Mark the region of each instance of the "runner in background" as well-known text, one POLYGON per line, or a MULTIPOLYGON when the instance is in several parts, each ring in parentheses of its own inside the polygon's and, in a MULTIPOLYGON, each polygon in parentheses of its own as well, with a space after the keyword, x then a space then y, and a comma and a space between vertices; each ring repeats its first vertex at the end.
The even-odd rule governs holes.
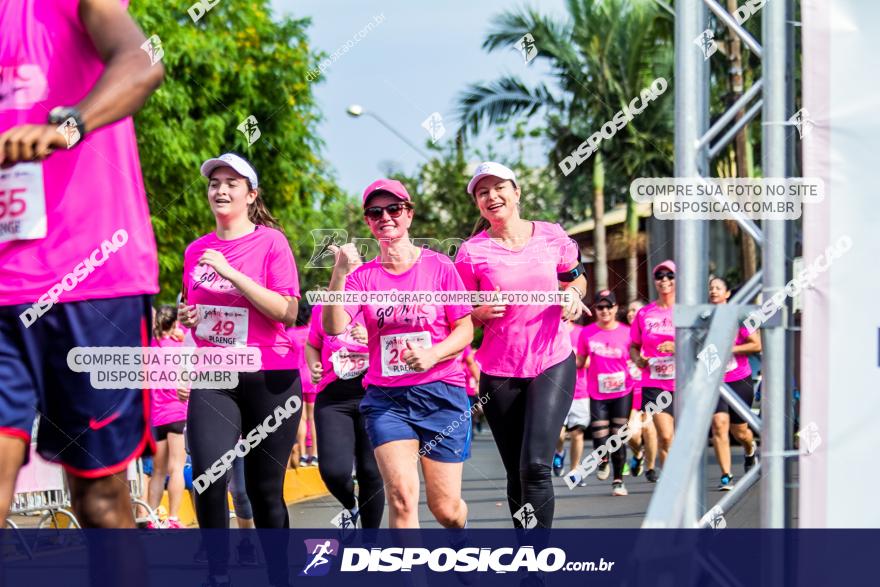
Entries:
MULTIPOLYGON (((153 461, 153 467, 147 492, 147 503, 154 511, 158 508, 165 489, 167 475, 168 505, 168 518, 157 525, 150 522, 148 528, 182 528, 179 519, 179 512, 184 490, 184 465, 186 461, 186 453, 183 434, 186 422, 187 403, 179 400, 176 389, 151 389, 152 407, 152 426, 154 427, 157 446, 153 461)), ((169 305, 163 305, 156 311, 152 346, 162 348, 182 347, 182 341, 177 339, 178 325, 176 308, 169 305)))
MULTIPOLYGON (((630 462, 630 469, 633 476, 640 476, 644 471, 648 481, 653 482, 657 480, 655 468, 657 449, 657 439, 653 419, 647 419, 642 408, 642 395, 641 370, 629 358, 627 362, 633 388, 633 404, 629 420, 629 428, 632 432, 629 445, 633 452, 633 456, 630 462)), ((642 301, 632 301, 628 306, 626 314, 626 323, 631 327, 634 321, 636 313, 645 305, 642 301)))
MULTIPOLYGON (((468 509, 461 497, 462 463, 469 457, 471 436, 469 405, 464 387, 465 377, 456 359, 473 338, 470 305, 411 304, 325 306, 321 317, 326 334, 341 335, 351 321, 362 315, 369 337, 369 365, 364 380, 368 388, 360 407, 387 491, 390 528, 417 528, 420 487, 418 465, 422 467, 428 508, 444 528, 462 528, 466 525, 468 509)), ((366 188, 363 197, 365 220, 380 246, 380 256, 362 265, 354 243, 330 249, 337 255, 328 290, 354 292, 465 291, 461 280, 447 256, 413 245, 408 233, 414 214, 410 196, 401 182, 381 178, 366 188)))
MULTIPOLYGON (((36 447, 42 458, 61 463, 66 472, 73 512, 84 528, 135 528, 126 473, 130 462, 154 448, 148 413, 149 389, 97 390, 90 385, 89 374, 70 372, 65 359, 73 347, 149 347, 152 294, 159 292, 157 255, 131 118, 161 83, 165 71, 140 47, 147 40, 119 0, 47 0, 39 2, 0 2, 0 193, 7 194, 0 215, 0 527, 5 525, 19 468, 27 462, 36 409, 41 415, 36 447), (75 128, 70 144, 57 128, 70 120, 75 128)), ((127 539, 106 540, 93 533, 88 543, 93 578, 111 584, 146 582, 145 564, 127 539)))
MULTIPOLYGON (((553 460, 554 474, 561 476, 564 472, 564 463, 565 455, 564 444, 566 432, 570 435, 572 468, 576 467, 583 455, 584 441, 584 435, 590 426, 590 399, 588 390, 587 371, 586 366, 581 365, 577 366, 577 376, 572 405, 566 418, 553 460)), ((577 349, 578 341, 584 328, 583 324, 570 322, 568 326, 572 348, 577 349)), ((582 479, 578 486, 586 486, 586 480, 582 479)), ((578 322, 582 322, 585 316, 581 316, 578 322)))
POLYGON ((305 346, 309 335, 310 323, 312 316, 312 307, 304 300, 299 307, 295 325, 287 330, 293 343, 296 354, 294 360, 301 374, 301 381, 304 406, 303 418, 301 419, 297 434, 297 441, 291 454, 291 467, 318 466, 317 434, 315 427, 314 409, 317 391, 308 374, 310 369, 305 352, 305 346), (307 445, 310 439, 312 444, 307 445))
MULTIPOLYGON (((718 488, 721 492, 733 489, 733 476, 731 470, 731 454, 729 433, 744 446, 744 472, 748 472, 756 463, 756 443, 752 432, 745 420, 720 397, 712 420, 712 436, 714 449, 722 474, 718 488)), ((754 387, 751 377, 752 372, 747 355, 760 353, 762 348, 759 331, 750 334, 744 326, 740 326, 734 344, 731 357, 726 366, 724 380, 750 408, 754 399, 754 387)), ((720 277, 713 277, 709 283, 709 302, 715 304, 726 304, 731 295, 727 281, 720 277)))
POLYGON ((321 477, 332 495, 341 503, 344 509, 340 516, 339 527, 344 529, 357 527, 359 520, 363 528, 379 528, 383 516, 385 497, 382 479, 359 406, 365 395, 363 376, 369 364, 366 329, 361 315, 339 336, 330 336, 325 333, 322 323, 322 306, 316 306, 313 311, 305 352, 311 381, 316 386, 315 420, 320 436, 327 441, 321 443, 319 469, 321 477), (356 496, 352 474, 354 460, 359 492, 356 496))
MULTIPOLYGON (((675 382, 675 331, 673 319, 673 309, 675 302, 675 265, 673 261, 668 260, 660 263, 652 270, 658 295, 658 299, 637 311, 631 329, 632 344, 630 350, 631 360, 642 370, 642 407, 648 402, 656 404, 658 396, 665 391, 674 392, 675 382)), ((665 462, 674 435, 674 406, 671 402, 663 411, 658 411, 653 418, 657 433, 659 454, 661 465, 665 462)), ((654 483, 658 477, 652 468, 646 472, 646 478, 654 483)))
POLYGON ((461 357, 462 367, 464 370, 466 381, 465 388, 471 407, 471 417, 475 433, 482 433, 482 422, 484 418, 482 406, 479 401, 478 395, 480 374, 480 368, 475 358, 475 352, 472 346, 468 344, 463 351, 461 357))
MULTIPOLYGON (((240 438, 268 420, 278 427, 261 439, 258 449, 250 450, 244 458, 246 487, 257 528, 289 528, 289 517, 282 493, 287 461, 293 446, 301 413, 301 391, 292 342, 284 329, 295 322, 299 285, 294 257, 287 240, 264 205, 254 168, 240 156, 229 153, 203 162, 200 173, 209 179, 207 197, 216 221, 216 230, 197 239, 187 247, 184 257, 183 300, 178 312, 182 323, 193 330, 197 346, 250 347, 260 349, 261 371, 238 373, 238 385, 233 389, 199 389, 190 395, 187 430, 195 478, 203 474, 226 452, 234 449, 240 438), (279 422, 275 412, 278 407, 298 408, 290 417, 279 422)), ((196 511, 200 527, 228 529, 227 472, 196 496, 196 511)), ((261 534, 262 546, 267 560, 270 584, 288 585, 287 533, 268 538, 261 534)), ((209 561, 209 586, 228 584, 228 537, 214 533, 206 537, 209 561)))
MULTIPOLYGON (((609 437, 618 434, 629 418, 632 402, 632 388, 627 365, 630 343, 630 328, 616 320, 618 307, 614 293, 604 289, 596 294, 594 307, 597 320, 583 329, 577 344, 577 366, 587 368, 587 378, 590 401, 591 428, 594 449, 605 444, 609 437)), ((628 492, 623 482, 623 471, 626 460, 626 444, 622 444, 618 450, 610 452, 610 459, 613 470, 612 496, 627 496, 628 492)), ((597 472, 597 478, 603 480, 608 478, 608 461, 603 459, 597 472)))
POLYGON ((484 326, 484 337, 476 358, 481 366, 480 397, 506 472, 508 505, 516 527, 522 527, 522 513, 534 514, 538 527, 548 528, 552 526, 555 505, 552 478, 552 460, 559 433, 572 402, 576 378, 576 368, 565 320, 575 320, 587 309, 580 300, 585 296, 586 284, 576 244, 558 224, 526 221, 519 216, 520 190, 511 169, 497 163, 487 162, 480 165, 467 187, 481 216, 471 238, 462 244, 457 255, 456 266, 466 287, 473 291, 531 291, 554 292, 569 287, 574 293, 565 305, 489 305, 476 307, 472 313, 476 324, 484 326))

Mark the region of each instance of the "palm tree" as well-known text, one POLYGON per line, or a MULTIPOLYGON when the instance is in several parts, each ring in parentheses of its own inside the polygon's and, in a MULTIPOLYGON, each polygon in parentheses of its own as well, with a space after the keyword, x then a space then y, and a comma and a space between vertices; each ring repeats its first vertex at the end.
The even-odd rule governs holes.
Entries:
MULTIPOLYGON (((529 117, 540 112, 544 115, 545 132, 550 145, 549 160, 554 169, 588 137, 598 130, 657 77, 672 78, 672 19, 654 0, 567 0, 570 21, 562 23, 531 9, 503 13, 493 20, 493 27, 482 46, 488 51, 511 49, 527 32, 533 36, 538 50, 537 58, 549 63, 555 83, 552 90, 542 83, 531 88, 516 77, 507 76, 488 83, 471 85, 459 98, 460 136, 465 139, 484 125, 503 124, 520 117, 529 117)), ((566 176, 558 174, 557 178, 563 197, 562 220, 586 212, 587 192, 593 194, 590 210, 595 221, 594 242, 596 246, 596 288, 607 288, 607 262, 605 247, 603 210, 607 196, 627 194, 630 181, 635 177, 670 175, 672 170, 672 93, 653 103, 609 140, 603 140, 588 166, 583 165, 566 176), (571 207, 583 206, 572 215, 571 207)), ((635 256, 638 221, 633 201, 627 195, 628 207, 627 229, 630 260, 627 273, 628 295, 634 299, 637 280, 635 256)))

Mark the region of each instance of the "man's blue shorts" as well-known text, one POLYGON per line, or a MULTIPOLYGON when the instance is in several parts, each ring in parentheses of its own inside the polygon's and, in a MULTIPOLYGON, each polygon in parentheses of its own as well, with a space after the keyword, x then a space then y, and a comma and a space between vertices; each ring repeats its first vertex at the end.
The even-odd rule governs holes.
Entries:
POLYGON ((419 441, 419 455, 440 462, 454 463, 466 461, 470 455, 471 433, 471 418, 470 405, 464 388, 438 381, 424 384, 405 387, 380 387, 369 385, 364 398, 360 404, 360 412, 364 417, 367 432, 374 449, 383 444, 394 441, 414 439, 419 441))
POLYGON ((97 478, 124 471, 131 460, 154 450, 155 445, 149 423, 149 389, 95 389, 90 383, 90 373, 72 371, 67 364, 68 352, 75 347, 148 347, 151 316, 150 295, 133 296, 56 304, 26 328, 19 315, 31 305, 0 306, 0 435, 18 437, 29 443, 36 412, 40 415, 36 446, 40 455, 47 460, 61 463, 68 472, 80 477, 97 478))

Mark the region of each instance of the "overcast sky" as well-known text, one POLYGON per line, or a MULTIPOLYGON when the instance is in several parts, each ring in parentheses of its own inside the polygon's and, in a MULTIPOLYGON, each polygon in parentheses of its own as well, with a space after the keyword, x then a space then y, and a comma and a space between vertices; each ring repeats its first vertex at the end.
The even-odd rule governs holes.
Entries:
MULTIPOLYGON (((318 131, 325 144, 324 155, 341 186, 355 195, 379 176, 388 161, 408 172, 414 171, 421 158, 419 154, 370 117, 352 118, 345 113, 349 105, 358 104, 380 116, 413 143, 421 148, 430 137, 420 124, 434 112, 440 112, 447 132, 438 142, 450 141, 458 125, 454 113, 455 97, 470 83, 490 81, 506 74, 515 74, 530 83, 544 76, 551 83, 547 68, 537 60, 526 66, 522 55, 514 48, 489 54, 480 49, 492 17, 506 10, 526 5, 505 0, 452 0, 441 2, 390 0, 341 1, 335 0, 271 0, 275 13, 313 19, 308 34, 314 48, 332 54, 377 17, 385 16, 366 36, 325 70, 322 83, 316 85, 315 96, 325 119, 318 131)), ((564 0, 536 0, 529 4, 559 18, 565 18, 564 0)), ((540 145, 533 141, 526 148, 526 159, 539 165, 547 161, 540 145)), ((500 154, 513 152, 509 145, 493 145, 500 154)), ((487 132, 481 142, 490 139, 487 132)))

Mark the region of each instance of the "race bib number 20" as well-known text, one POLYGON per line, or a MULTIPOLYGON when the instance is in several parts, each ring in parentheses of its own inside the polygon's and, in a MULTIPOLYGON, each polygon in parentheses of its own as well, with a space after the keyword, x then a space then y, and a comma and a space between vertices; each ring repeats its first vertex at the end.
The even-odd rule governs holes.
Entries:
POLYGON ((47 222, 42 163, 19 163, 8 169, 0 169, 0 242, 19 240, 31 240, 44 238, 47 233, 47 222))
POLYGON ((407 348, 407 341, 414 347, 428 348, 432 346, 430 333, 425 331, 419 332, 395 334, 380 337, 381 351, 382 375, 388 377, 403 375, 416 372, 404 362, 401 355, 407 348))
POLYGON ((198 305, 199 321, 196 330, 196 337, 219 346, 232 347, 246 347, 248 332, 248 308, 206 305, 198 305))

